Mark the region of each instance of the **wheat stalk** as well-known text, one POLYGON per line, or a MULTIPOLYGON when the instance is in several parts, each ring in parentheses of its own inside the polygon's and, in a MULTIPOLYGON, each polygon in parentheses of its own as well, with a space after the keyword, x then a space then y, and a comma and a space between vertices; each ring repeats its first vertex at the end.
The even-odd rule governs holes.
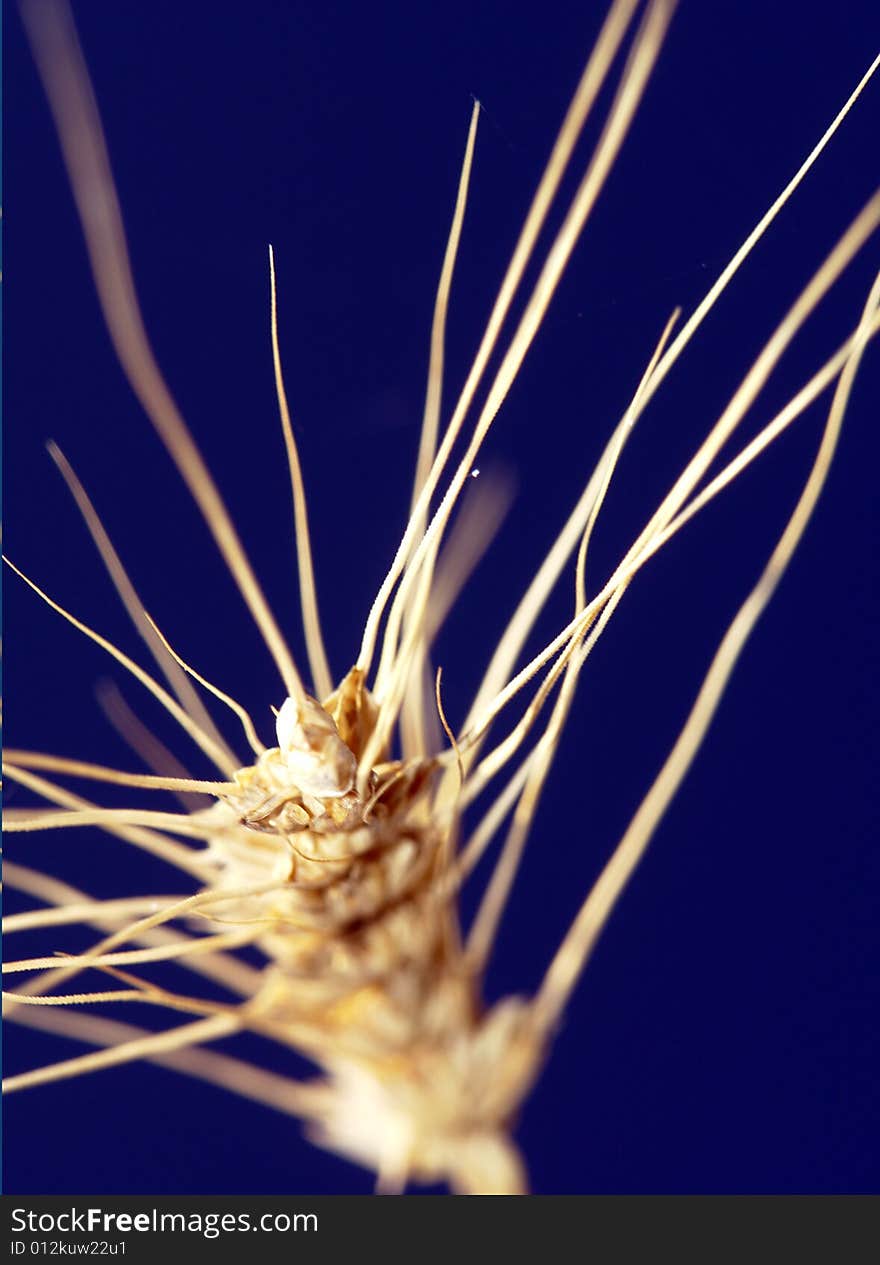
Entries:
POLYGON ((375 1171, 380 1190, 440 1181, 461 1192, 516 1193, 526 1190, 525 1166, 511 1135, 518 1111, 542 1069, 561 1016, 602 929, 700 746, 738 656, 804 533, 829 469, 860 359, 879 327, 880 283, 875 283, 839 346, 747 444, 737 432, 793 338, 880 224, 880 194, 870 200, 791 305, 703 440, 603 584, 587 584, 592 533, 632 430, 726 288, 832 138, 877 66, 877 58, 800 168, 689 317, 670 316, 581 496, 498 641, 464 722, 454 729, 445 715, 441 673, 431 667, 432 642, 500 517, 504 493, 489 484, 480 518, 449 533, 460 500, 623 144, 662 48, 674 4, 615 0, 587 63, 516 244, 465 383, 441 428, 447 316, 475 151, 479 107, 474 105, 434 314, 428 382, 409 519, 344 676, 333 678, 322 631, 304 482, 283 375, 274 254, 269 249, 270 338, 278 406, 289 467, 307 668, 296 663, 228 511, 155 361, 141 317, 101 124, 70 16, 62 3, 25 3, 24 18, 55 117, 107 326, 126 375, 197 503, 281 680, 272 733, 262 732, 248 709, 188 663, 145 609, 85 489, 60 448, 50 448, 120 596, 169 687, 9 562, 36 594, 143 684, 218 771, 213 779, 126 771, 39 752, 7 749, 3 771, 54 807, 7 813, 10 833, 98 827, 174 865, 191 885, 177 894, 95 900, 31 869, 8 864, 7 880, 50 906, 7 919, 6 933, 79 921, 109 932, 86 953, 7 962, 6 972, 37 977, 4 995, 9 1018, 83 1040, 97 1051, 11 1077, 6 1091, 50 1083, 138 1059, 156 1060, 302 1117, 316 1142, 375 1171), (670 755, 531 994, 485 1003, 483 981, 580 676, 631 583, 650 560, 822 394, 833 387, 821 443, 800 497, 762 574, 726 632, 670 755), (241 1031, 255 1033, 307 1056, 319 1075, 293 1083, 200 1047, 241 1031), (182 810, 104 806, 58 786, 58 776, 178 795, 182 810), (87 1016, 78 1007, 111 1002, 180 1010, 187 1020, 160 1033, 87 1016), (225 986, 227 1001, 162 988, 138 969, 170 960, 225 986), (574 614, 527 660, 523 648, 563 576, 574 591, 574 614), (470 926, 460 926, 460 891, 493 845, 497 854, 470 926), (234 714, 241 732, 230 745, 193 682, 234 714), (581 166, 574 157, 587 120, 599 124, 592 154, 581 166), (89 969, 103 976, 102 987, 83 990, 77 976, 89 969), (475 827, 464 813, 479 800, 484 814, 475 827))

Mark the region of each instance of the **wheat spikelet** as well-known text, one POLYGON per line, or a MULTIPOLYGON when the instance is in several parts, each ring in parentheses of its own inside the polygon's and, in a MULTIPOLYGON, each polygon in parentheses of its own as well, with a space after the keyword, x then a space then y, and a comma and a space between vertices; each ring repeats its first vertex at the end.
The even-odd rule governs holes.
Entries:
MULTIPOLYGON (((86 493, 60 449, 54 453, 118 589, 175 697, 124 652, 110 650, 175 717, 216 768, 216 777, 140 775, 32 752, 7 751, 6 775, 56 806, 7 816, 12 833, 96 825, 173 863, 200 886, 146 902, 144 911, 54 888, 50 879, 12 868, 11 882, 111 934, 18 992, 9 1014, 99 1046, 99 1051, 13 1078, 17 1090, 138 1058, 159 1059, 302 1116, 317 1142, 372 1169, 384 1190, 401 1190, 409 1181, 447 1183, 455 1190, 513 1193, 526 1189, 524 1166, 510 1135, 520 1107, 543 1065, 560 1016, 599 932, 695 754, 737 656, 801 536, 829 466, 854 375, 878 323, 876 286, 823 366, 732 460, 725 449, 792 339, 878 226, 880 204, 870 201, 780 321, 706 437, 600 588, 585 581, 592 533, 624 444, 709 309, 783 203, 776 204, 693 315, 655 331, 660 339, 574 513, 500 642, 464 722, 452 729, 445 714, 441 677, 430 668, 430 642, 470 563, 460 547, 442 548, 449 521, 624 140, 663 41, 672 6, 658 1, 636 16, 634 4, 613 4, 551 158, 462 394, 439 429, 447 299, 471 166, 478 111, 474 112, 435 315, 425 416, 409 524, 372 608, 351 670, 334 683, 321 628, 301 469, 281 367, 274 261, 271 257, 271 351, 295 511, 297 559, 308 667, 297 662, 144 339, 87 84, 61 7, 25 7, 35 48, 58 119, 105 313, 125 373, 191 488, 282 680, 272 732, 203 675, 144 608, 86 493), (759 583, 730 627, 671 755, 532 995, 484 1003, 483 978, 580 674, 632 581, 649 559, 820 394, 833 386, 821 447, 800 499, 759 583), (246 1030, 303 1053, 321 1074, 305 1083, 278 1083, 195 1047, 246 1030), (152 807, 107 807, 55 786, 63 775, 208 799, 175 813, 152 807), (85 1019, 74 1007, 105 1002, 170 1007, 189 1019, 160 1033, 85 1019), (159 986, 138 968, 172 960, 225 985, 234 998, 221 1001, 159 986), (459 926, 458 893, 512 810, 512 818, 467 934, 459 926), (562 574, 570 577, 575 607, 536 654, 522 652, 533 624, 562 574), (606 85, 595 147, 537 246, 588 112, 606 85), (191 678, 235 712, 241 731, 232 749, 192 687, 191 678), (464 832, 464 810, 484 795, 497 797, 473 833, 464 832), (242 947, 259 954, 260 968, 230 955, 242 947), (77 978, 86 968, 100 973, 91 991, 77 978)), ((53 963, 39 956, 11 964, 11 974, 44 971, 53 963)), ((821 151, 818 147, 785 190, 788 198, 821 151)), ((491 534, 495 514, 466 533, 491 534)))

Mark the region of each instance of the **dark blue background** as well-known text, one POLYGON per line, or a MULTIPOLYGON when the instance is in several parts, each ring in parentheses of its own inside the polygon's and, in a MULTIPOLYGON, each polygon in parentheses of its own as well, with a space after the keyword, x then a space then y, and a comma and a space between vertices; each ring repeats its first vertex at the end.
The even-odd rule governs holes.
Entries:
MULTIPOLYGON (((447 403, 461 383, 559 121, 605 5, 479 3, 151 3, 77 3, 75 12, 106 125, 147 326, 161 365, 231 508, 272 603, 299 654, 288 489, 273 392, 267 328, 266 242, 277 247, 283 355, 310 496, 322 607, 335 671, 352 663, 366 611, 404 524, 435 291, 473 93, 484 103, 472 193, 450 315, 447 403)), ((789 574, 742 660, 705 747, 602 941, 519 1128, 536 1192, 861 1192, 878 1190, 877 647, 878 354, 869 351, 828 488, 789 574)), ((876 51, 880 26, 874 0, 825 4, 684 2, 633 132, 480 463, 518 472, 517 506, 440 644, 447 713, 460 722, 499 628, 576 497, 674 305, 690 310, 833 117, 876 51)), ((281 694, 270 663, 168 459, 124 382, 103 329, 57 147, 13 5, 6 8, 7 550, 60 600, 136 654, 139 647, 42 443, 55 437, 84 479, 149 608, 181 652, 263 718, 281 694)), ((677 734, 716 644, 773 545, 812 459, 824 414, 818 408, 638 579, 586 672, 486 986, 490 996, 531 988, 677 734)), ((157 1069, 133 1066, 7 1099, 5 1182, 9 1192, 368 1192, 370 1176, 303 1143, 296 1122, 157 1069)), ((876 184, 880 82, 874 84, 652 405, 621 465, 596 542, 592 584, 605 576, 714 418, 802 285, 876 184)), ((138 689, 12 578, 6 581, 9 742, 134 768, 93 701, 94 681, 109 674, 140 708, 138 689)), ((15 856, 102 895, 173 889, 178 881, 122 845, 88 831, 13 839, 15 856)), ((880 257, 874 240, 787 355, 747 425, 752 431, 800 386, 853 326, 880 257)), ((10 1028, 5 1039, 9 1072, 75 1053, 80 1047, 10 1028)), ((569 619, 570 583, 565 578, 532 644, 569 619)), ((82 945, 73 930, 20 939, 26 953, 82 945)), ((256 1041, 226 1047, 299 1073, 292 1061, 256 1041)), ((148 700, 141 712, 168 739, 171 733, 148 700)))

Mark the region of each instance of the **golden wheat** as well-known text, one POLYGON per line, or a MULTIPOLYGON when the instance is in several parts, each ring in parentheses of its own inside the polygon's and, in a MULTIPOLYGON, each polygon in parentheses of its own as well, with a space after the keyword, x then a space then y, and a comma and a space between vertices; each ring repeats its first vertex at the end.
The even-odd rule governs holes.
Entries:
MULTIPOLYGON (((22 864, 6 865, 7 881, 50 907, 7 918, 6 933, 82 923, 109 933, 62 965, 44 954, 5 964, 8 975, 40 973, 5 996, 11 1019, 75 1038, 98 1049, 9 1079, 7 1090, 50 1083, 138 1059, 154 1060, 303 1118, 316 1142, 373 1170, 382 1190, 403 1190, 409 1182, 446 1183, 456 1191, 518 1193, 527 1189, 526 1169, 512 1136, 519 1109, 541 1071, 569 998, 602 929, 699 748, 738 657, 799 542, 825 482, 860 359, 880 325, 880 283, 875 282, 825 360, 746 442, 737 432, 794 337, 880 224, 880 194, 867 203, 776 324, 751 366, 605 580, 590 583, 593 534, 626 442, 714 305, 832 138, 877 65, 876 60, 789 183, 690 314, 671 313, 632 379, 630 395, 579 498, 496 642, 463 721, 452 726, 445 715, 443 674, 432 666, 432 644, 500 520, 506 495, 502 482, 473 480, 483 444, 508 396, 624 142, 663 45, 674 5, 615 0, 602 27, 524 222, 464 386, 450 406, 444 394, 448 310, 473 167, 479 108, 473 110, 433 318, 427 392, 408 522, 341 677, 333 677, 324 640, 301 466, 284 382, 274 255, 269 250, 271 353, 293 505, 305 659, 294 656, 223 499, 158 368, 142 324, 101 128, 69 16, 62 4, 25 3, 23 12, 61 139, 104 315, 124 373, 186 482, 251 615, 279 679, 272 725, 201 674, 173 630, 147 612, 85 488, 58 446, 49 446, 122 600, 167 681, 167 688, 77 608, 69 610, 10 560, 10 568, 57 613, 108 653, 161 703, 216 771, 211 779, 191 777, 114 705, 120 727, 154 770, 138 773, 38 751, 7 749, 5 776, 53 806, 7 813, 11 833, 99 827, 183 872, 174 894, 96 898, 22 864), (825 425, 809 474, 765 566, 722 639, 671 751, 532 991, 487 1004, 482 983, 531 830, 540 830, 541 798, 582 671, 630 585, 645 565, 824 393, 825 425), (242 1032, 256 1034, 306 1057, 320 1074, 298 1081, 202 1046, 242 1032), (182 807, 108 806, 58 785, 65 777, 180 797, 182 807), (179 1010, 184 1021, 155 1031, 78 1010, 108 1003, 179 1010), (490 849, 495 856, 474 915, 461 927, 459 894, 490 849), (154 963, 175 963, 223 992, 165 986, 149 974, 154 963), (552 594, 569 585, 569 610, 541 645, 533 631, 552 594), (574 158, 588 122, 593 148, 585 163, 574 158), (235 739, 218 722, 221 707, 236 716, 235 739)), ((351 526, 353 561, 373 514, 356 457, 340 451, 338 470, 324 471, 351 526)), ((344 589, 345 570, 327 582, 344 589)))

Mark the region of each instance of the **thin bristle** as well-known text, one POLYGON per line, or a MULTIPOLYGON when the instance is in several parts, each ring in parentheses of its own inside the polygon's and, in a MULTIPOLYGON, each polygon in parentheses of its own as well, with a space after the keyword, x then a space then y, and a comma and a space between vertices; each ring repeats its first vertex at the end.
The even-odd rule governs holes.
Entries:
POLYGON ((225 773, 233 773, 237 762, 228 760, 225 749, 217 745, 196 723, 174 698, 165 691, 154 678, 111 642, 74 616, 51 598, 7 557, 3 554, 3 562, 31 588, 47 605, 88 638, 103 649, 143 685, 171 715, 216 766, 225 773))
POLYGON ((210 682, 182 658, 166 639, 148 613, 145 614, 147 618, 167 652, 180 667, 235 714, 241 723, 246 738, 253 752, 259 757, 267 750, 257 735, 253 720, 248 712, 239 702, 210 682))
POLYGON ((50 442, 47 447, 77 505, 114 585, 133 623, 147 645, 156 662, 181 704, 202 733, 206 735, 218 751, 224 751, 229 769, 236 767, 236 757, 226 744, 183 671, 168 651, 152 620, 150 620, 122 562, 92 502, 71 465, 57 444, 50 442))
MULTIPOLYGON (((62 925, 69 920, 69 910, 83 909, 82 922, 101 930, 111 930, 114 944, 129 942, 151 944, 181 943, 187 936, 170 928, 167 924, 171 918, 185 917, 191 902, 198 901, 199 896, 161 896, 102 901, 96 901, 81 890, 32 868, 9 861, 4 861, 4 883, 10 888, 45 902, 51 907, 4 917, 4 928, 9 922, 15 930, 20 919, 24 930, 32 923, 38 927, 44 917, 47 925, 62 925), (142 920, 131 925, 127 914, 142 914, 142 920), (120 913, 112 912, 118 904, 120 913)), ((252 994, 260 973, 229 955, 215 954, 210 959, 202 958, 193 970, 224 983, 230 990, 243 996, 252 994)), ((211 891, 210 896, 216 900, 219 894, 211 891)))
MULTIPOLYGON (((648 9, 627 62, 604 129, 590 163, 552 245, 515 332, 492 383, 469 444, 418 548, 409 563, 396 600, 402 602, 422 563, 438 547, 458 497, 474 465, 479 449, 514 381, 542 321, 568 261, 623 142, 656 60, 671 16, 672 5, 657 0, 648 9)), ((361 778, 384 744, 397 715, 412 652, 412 637, 405 641, 392 670, 388 664, 389 680, 382 681, 382 664, 375 689, 382 706, 374 734, 361 759, 359 774, 361 778)))
MULTIPOLYGON (((287 1077, 269 1072, 255 1065, 195 1046, 176 1050, 152 1051, 142 1056, 145 1060, 228 1090, 246 1099, 266 1105, 290 1115, 300 1114, 324 1097, 324 1092, 316 1087, 298 1084, 287 1077)), ((154 1034, 130 1024, 104 1018, 56 1010, 35 1012, 14 1008, 7 1019, 20 1025, 57 1035, 89 1045, 112 1047, 140 1043, 154 1034)))
MULTIPOLYGON (((809 523, 830 468, 838 442, 846 407, 880 299, 880 278, 878 274, 866 303, 860 329, 835 389, 819 449, 797 503, 758 582, 739 609, 720 644, 679 737, 612 856, 593 887, 549 967, 534 1002, 533 1013, 536 1026, 545 1031, 554 1026, 571 993, 610 914, 648 846, 658 824, 690 768, 716 712, 731 675, 751 633, 771 599, 809 523)), ((880 197, 869 205, 876 217, 880 197)))
MULTIPOLYGON (((186 837, 209 839, 216 833, 216 828, 204 823, 193 822, 189 815, 151 810, 97 808, 93 810, 74 810, 58 813, 47 810, 20 810, 27 815, 18 816, 19 810, 15 810, 16 816, 7 815, 6 830, 10 833, 17 833, 81 827, 95 825, 143 826, 163 830, 186 837)), ((21 780, 21 771, 5 765, 4 770, 8 776, 21 780)))
POLYGON ((12 934, 16 932, 102 920, 116 920, 132 914, 156 912, 159 908, 176 903, 184 897, 148 896, 70 903, 67 899, 61 907, 35 910, 3 917, 2 926, 4 934, 12 934))
POLYGON ((380 622, 389 597, 408 560, 418 526, 427 510, 480 383, 549 211, 586 121, 629 27, 637 5, 637 0, 615 0, 601 30, 561 127, 503 279, 478 350, 432 466, 393 561, 370 610, 357 663, 359 669, 367 674, 371 665, 380 622))
MULTIPOLYGON (((435 301, 432 320, 427 388, 411 502, 411 514, 415 513, 419 505, 420 494, 427 481, 435 456, 439 430, 446 343, 446 328, 452 283, 466 209, 480 110, 480 103, 474 100, 458 186, 452 222, 447 240, 435 301)), ((427 517, 427 506, 423 513, 423 524, 427 517)))
MULTIPOLYGON (((175 841, 164 837, 160 833, 116 821, 108 820, 103 827, 108 832, 190 874, 200 878, 204 873, 204 866, 198 855, 175 841)), ((10 779, 26 787, 50 802, 76 811, 95 812, 102 811, 99 806, 86 799, 62 789, 46 779, 22 769, 8 768, 7 775, 10 779)), ((6 829, 11 827, 10 810, 6 810, 5 819, 6 829)))
POLYGON ((304 481, 284 384, 278 337, 277 294, 274 249, 269 245, 270 294, 270 325, 275 385, 290 475, 294 508, 294 529, 299 578, 302 616, 308 656, 312 675, 314 691, 319 698, 328 698, 333 688, 333 679, 329 666, 319 617, 304 481))
POLYGON ((52 110, 79 214, 106 323, 116 351, 131 386, 167 448, 205 520, 276 665, 289 695, 303 696, 303 686, 287 646, 252 569, 225 505, 158 368, 143 323, 132 274, 122 219, 100 117, 69 8, 62 0, 23 0, 21 10, 52 110))
MULTIPOLYGON (((880 224, 880 194, 876 194, 867 205, 808 284, 764 347, 722 414, 599 594, 501 690, 461 740, 463 747, 481 736, 506 704, 532 679, 545 663, 568 645, 570 654, 573 635, 583 633, 622 583, 630 578, 657 549, 656 538, 667 528, 751 406, 787 347, 833 283, 880 224)), ((645 396, 650 395, 660 367, 646 385, 645 396)))
MULTIPOLYGON (((262 885, 255 890, 251 887, 241 891, 224 892, 210 891, 187 897, 157 898, 142 902, 147 906, 141 919, 116 928, 93 949, 93 953, 105 953, 125 943, 182 944, 190 938, 169 928, 167 924, 172 920, 196 914, 242 896, 262 895, 278 887, 262 885)), ((113 928, 118 919, 101 909, 102 902, 89 901, 83 892, 57 880, 18 864, 4 862, 4 880, 9 886, 60 907, 55 910, 32 911, 17 917, 38 923, 42 915, 63 913, 68 909, 88 906, 93 912, 83 914, 82 919, 101 929, 113 928)), ((226 953, 215 952, 182 961, 187 968, 219 983, 225 988, 243 997, 252 996, 261 979, 260 972, 226 953)), ((53 969, 26 987, 29 992, 38 993, 60 985, 77 973, 68 966, 53 969)))
MULTIPOLYGON (((132 965, 175 960, 203 953, 240 947, 253 941, 255 933, 239 931, 221 933, 189 939, 186 943, 105 954, 88 954, 66 955, 65 965, 81 970, 96 967, 132 965)), ((3 972, 8 974, 55 969, 59 964, 57 956, 50 956, 7 962, 3 962, 3 972)))
MULTIPOLYGON (((422 489, 427 481, 435 457, 439 432, 445 359, 446 333, 450 295, 466 209, 480 110, 479 102, 474 100, 452 219, 436 294, 432 321, 427 385, 411 503, 411 515, 416 513, 422 489)), ((403 700, 401 714, 401 740, 404 753, 429 750, 436 746, 437 731, 425 706, 429 694, 430 668, 427 662, 427 644, 430 635, 415 610, 414 617, 419 624, 420 640, 414 653, 412 670, 403 700)), ((424 507, 421 523, 414 524, 414 544, 420 538, 428 519, 428 506, 424 507)), ((396 641, 400 628, 392 628, 390 619, 386 636, 396 641)))
POLYGON ((134 788, 198 793, 215 797, 234 788, 235 783, 164 777, 132 773, 82 761, 73 760, 44 753, 5 748, 4 753, 6 763, 12 766, 28 769, 40 769, 67 774, 71 776, 134 788))
POLYGON ((821 137, 780 193, 743 242, 695 309, 655 368, 650 385, 646 383, 640 397, 638 410, 631 405, 608 444, 601 460, 577 506, 529 586, 499 642, 464 727, 470 729, 489 702, 508 682, 518 655, 566 560, 582 535, 581 514, 588 511, 594 497, 600 469, 619 439, 622 427, 634 425, 739 270, 788 202, 837 132, 880 65, 878 54, 821 137))
POLYGON ((222 1014, 161 1033, 145 1035, 100 1052, 81 1056, 4 1079, 3 1092, 9 1093, 82 1075, 113 1066, 117 1066, 196 1045, 234 1033, 241 1026, 232 1015, 222 1014))
MULTIPOLYGON (((145 724, 129 705, 115 683, 106 679, 98 682, 95 691, 98 706, 113 729, 125 743, 155 775, 185 781, 194 780, 190 771, 145 724)), ((197 794, 172 792, 186 811, 200 811, 205 801, 197 794)))

